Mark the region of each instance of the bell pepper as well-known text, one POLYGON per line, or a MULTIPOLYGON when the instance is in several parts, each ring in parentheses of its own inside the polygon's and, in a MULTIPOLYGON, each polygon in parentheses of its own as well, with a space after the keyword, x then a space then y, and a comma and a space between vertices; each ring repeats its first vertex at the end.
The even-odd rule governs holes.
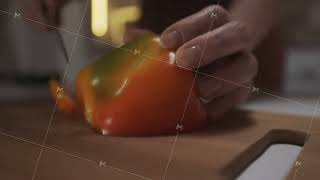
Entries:
POLYGON ((69 94, 64 90, 57 96, 58 90, 62 88, 54 81, 51 82, 51 90, 55 98, 58 98, 57 105, 58 109, 64 112, 82 112, 87 122, 95 129, 105 135, 120 136, 148 136, 166 134, 175 134, 178 128, 183 128, 183 132, 188 132, 202 128, 207 125, 207 115, 199 99, 198 94, 197 87, 193 88, 189 98, 190 91, 194 76, 192 72, 178 67, 174 62, 174 53, 161 47, 160 42, 158 37, 152 34, 147 34, 136 39, 123 46, 112 51, 104 56, 96 62, 87 66, 79 72, 76 79, 77 101, 73 100, 69 94), (185 109, 188 97, 189 97, 188 107, 185 109))

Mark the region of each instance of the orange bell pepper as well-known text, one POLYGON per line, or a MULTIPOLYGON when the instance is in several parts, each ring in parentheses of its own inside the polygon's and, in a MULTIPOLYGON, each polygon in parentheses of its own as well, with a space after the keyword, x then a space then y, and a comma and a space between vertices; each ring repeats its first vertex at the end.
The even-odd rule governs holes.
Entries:
MULTIPOLYGON (((207 125, 207 115, 198 97, 197 87, 193 88, 186 111, 185 108, 194 76, 192 72, 176 66, 172 57, 173 53, 165 49, 160 46, 159 38, 151 34, 148 34, 136 39, 120 48, 112 51, 93 64, 89 65, 80 71, 77 77, 76 83, 77 97, 77 103, 65 92, 61 95, 57 104, 59 110, 66 112, 83 112, 85 118, 88 123, 104 135, 127 136, 145 136, 176 133, 178 124, 183 126, 183 131, 188 132, 202 128, 207 125)), ((51 86, 52 93, 56 94, 57 84, 52 81, 51 86)))

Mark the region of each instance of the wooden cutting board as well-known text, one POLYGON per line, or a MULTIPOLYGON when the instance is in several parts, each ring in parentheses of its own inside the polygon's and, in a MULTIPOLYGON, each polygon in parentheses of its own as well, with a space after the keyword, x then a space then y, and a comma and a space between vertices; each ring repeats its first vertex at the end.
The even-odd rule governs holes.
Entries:
MULTIPOLYGON (((312 117, 295 116, 258 112, 238 111, 229 112, 222 120, 213 124, 207 129, 201 132, 195 132, 191 134, 179 134, 179 136, 141 137, 122 138, 118 137, 106 137, 95 133, 83 122, 78 119, 67 117, 59 113, 55 114, 52 122, 38 167, 35 180, 66 180, 75 179, 79 180, 94 179, 112 179, 116 180, 149 179, 161 180, 166 171, 166 180, 175 180, 179 179, 188 180, 199 179, 203 180, 230 179, 234 178, 262 153, 270 144, 279 143, 302 145, 306 142, 308 128, 312 117), (171 160, 167 169, 167 162, 172 151, 171 160)), ((41 144, 45 135, 53 105, 48 101, 34 101, 30 102, 22 102, 0 103, 0 110, 2 118, 0 124, 0 132, 15 136, 41 144)), ((35 144, 31 144, 2 134, 0 138, 1 153, 0 158, 0 173, 2 178, 16 180, 31 179, 41 147, 35 144)), ((287 179, 292 179, 296 171, 296 180, 309 179, 314 179, 319 176, 318 169, 320 165, 320 132, 320 119, 314 119, 311 133, 305 146, 301 158, 301 164, 293 168, 287 179)), ((309 109, 311 116, 314 109, 309 109)))

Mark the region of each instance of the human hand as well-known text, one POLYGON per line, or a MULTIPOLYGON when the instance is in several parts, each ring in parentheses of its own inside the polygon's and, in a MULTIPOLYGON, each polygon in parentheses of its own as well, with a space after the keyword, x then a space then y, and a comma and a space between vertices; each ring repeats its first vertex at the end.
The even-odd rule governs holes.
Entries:
POLYGON ((19 0, 21 1, 18 1, 20 6, 21 6, 22 10, 24 16, 31 19, 35 21, 39 21, 41 23, 36 24, 38 28, 39 27, 44 30, 50 30, 49 26, 43 25, 46 24, 52 26, 59 26, 60 24, 60 12, 62 8, 66 1, 67 0, 31 0, 27 1, 23 0, 19 0))
POLYGON ((252 43, 246 25, 240 22, 231 20, 230 15, 226 10, 219 6, 215 5, 206 8, 197 13, 183 19, 173 24, 164 31, 161 36, 161 41, 164 47, 171 49, 176 50, 176 64, 185 68, 200 70, 197 79, 197 84, 202 101, 207 111, 210 120, 216 119, 236 105, 246 100, 250 94, 254 78, 257 72, 258 66, 257 61, 251 52, 252 43), (211 16, 213 12, 214 16, 211 16))

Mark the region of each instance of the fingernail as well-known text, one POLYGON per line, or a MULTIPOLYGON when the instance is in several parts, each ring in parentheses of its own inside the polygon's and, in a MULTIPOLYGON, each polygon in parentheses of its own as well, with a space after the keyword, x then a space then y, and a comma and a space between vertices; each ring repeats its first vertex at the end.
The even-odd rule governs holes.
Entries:
POLYGON ((182 44, 182 38, 180 34, 176 31, 172 31, 172 32, 165 33, 161 38, 161 43, 165 48, 172 49, 177 48, 178 46, 182 44))
POLYGON ((180 50, 179 49, 176 55, 176 61, 177 65, 187 68, 197 68, 199 60, 200 54, 200 50, 198 46, 192 46, 192 47, 180 50))

